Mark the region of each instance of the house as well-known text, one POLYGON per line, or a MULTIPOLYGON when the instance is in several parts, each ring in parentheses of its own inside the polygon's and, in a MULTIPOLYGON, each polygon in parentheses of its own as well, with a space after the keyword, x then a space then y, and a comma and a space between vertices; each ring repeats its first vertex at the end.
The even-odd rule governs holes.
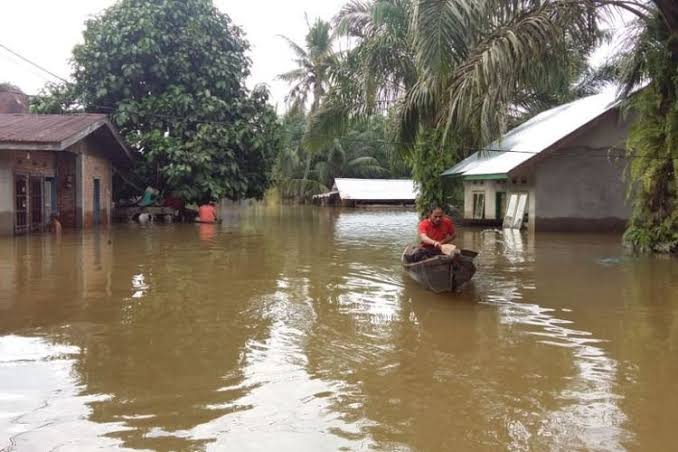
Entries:
POLYGON ((482 223, 493 222, 515 227, 526 221, 529 230, 550 231, 587 231, 624 229, 632 210, 626 199, 627 189, 623 175, 626 164, 625 145, 628 132, 628 120, 623 117, 613 90, 586 97, 541 113, 506 134, 497 141, 445 171, 443 177, 462 178, 464 189, 464 218, 467 223, 482 223))
POLYGON ((130 152, 104 114, 37 115, 33 114, 6 114, 0 114, 0 235, 8 235, 44 231, 52 213, 58 213, 63 228, 85 228, 110 222, 113 167, 130 167, 132 162, 130 152))
POLYGON ((405 179, 370 179, 336 178, 331 191, 326 193, 315 195, 314 199, 324 205, 333 204, 354 207, 358 205, 375 205, 379 204, 396 205, 409 205, 414 204, 417 194, 417 189, 413 180, 405 179))

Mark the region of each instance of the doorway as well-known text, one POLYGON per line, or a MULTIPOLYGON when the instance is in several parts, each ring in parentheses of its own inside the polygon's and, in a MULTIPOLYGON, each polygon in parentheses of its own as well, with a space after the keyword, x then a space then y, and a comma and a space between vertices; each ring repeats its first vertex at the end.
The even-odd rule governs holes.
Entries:
POLYGON ((30 200, 29 204, 30 216, 30 232, 38 232, 42 231, 44 224, 44 202, 43 183, 44 185, 43 177, 39 176, 29 176, 29 194, 30 200))
POLYGON ((495 219, 502 220, 504 214, 506 210, 506 192, 496 192, 496 200, 495 219))
POLYGON ((28 177, 25 175, 15 174, 15 234, 22 234, 28 232, 28 207, 29 203, 28 194, 28 177))
POLYGON ((46 221, 50 221, 52 214, 56 214, 58 210, 57 205, 56 182, 54 177, 46 177, 44 187, 44 200, 45 212, 44 216, 46 221))

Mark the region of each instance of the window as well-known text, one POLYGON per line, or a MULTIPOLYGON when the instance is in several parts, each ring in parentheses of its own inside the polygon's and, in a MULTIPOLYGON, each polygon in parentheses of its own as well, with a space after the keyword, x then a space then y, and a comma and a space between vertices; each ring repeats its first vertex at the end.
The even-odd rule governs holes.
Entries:
POLYGON ((482 192, 473 192, 473 219, 485 219, 485 194, 482 192))

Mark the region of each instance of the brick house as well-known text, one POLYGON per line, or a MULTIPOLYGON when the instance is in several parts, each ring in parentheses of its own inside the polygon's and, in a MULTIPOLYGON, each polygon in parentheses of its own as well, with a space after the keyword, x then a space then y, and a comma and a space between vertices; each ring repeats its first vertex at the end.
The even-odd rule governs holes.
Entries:
POLYGON ((24 114, 0 114, 0 236, 44 231, 52 213, 58 213, 63 228, 86 228, 101 224, 109 224, 111 216, 113 167, 128 168, 132 162, 130 152, 115 129, 103 114, 40 115, 24 114))

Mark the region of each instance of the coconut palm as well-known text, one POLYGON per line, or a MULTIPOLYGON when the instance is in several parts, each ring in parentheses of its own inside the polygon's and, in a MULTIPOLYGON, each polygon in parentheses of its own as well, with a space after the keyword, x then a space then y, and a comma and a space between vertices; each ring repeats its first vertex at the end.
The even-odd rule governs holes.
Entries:
MULTIPOLYGON (((296 68, 278 76, 278 78, 287 82, 292 85, 287 98, 292 110, 299 111, 304 111, 310 99, 311 104, 309 114, 310 118, 318 111, 327 86, 330 68, 334 60, 332 46, 331 25, 327 22, 317 19, 309 28, 305 41, 305 49, 286 36, 281 36, 288 44, 295 55, 296 68)), ((304 181, 308 180, 313 154, 311 146, 305 146, 306 155, 305 160, 305 167, 300 186, 304 188, 304 181)), ((306 189, 300 189, 300 198, 306 189)))
POLYGON ((375 151, 368 142, 356 142, 350 144, 354 145, 353 152, 347 152, 339 139, 335 139, 327 154, 326 160, 316 163, 316 169, 319 180, 328 187, 332 186, 335 178, 340 177, 367 178, 373 178, 386 177, 390 175, 389 170, 383 166, 375 156, 367 154, 375 151))

